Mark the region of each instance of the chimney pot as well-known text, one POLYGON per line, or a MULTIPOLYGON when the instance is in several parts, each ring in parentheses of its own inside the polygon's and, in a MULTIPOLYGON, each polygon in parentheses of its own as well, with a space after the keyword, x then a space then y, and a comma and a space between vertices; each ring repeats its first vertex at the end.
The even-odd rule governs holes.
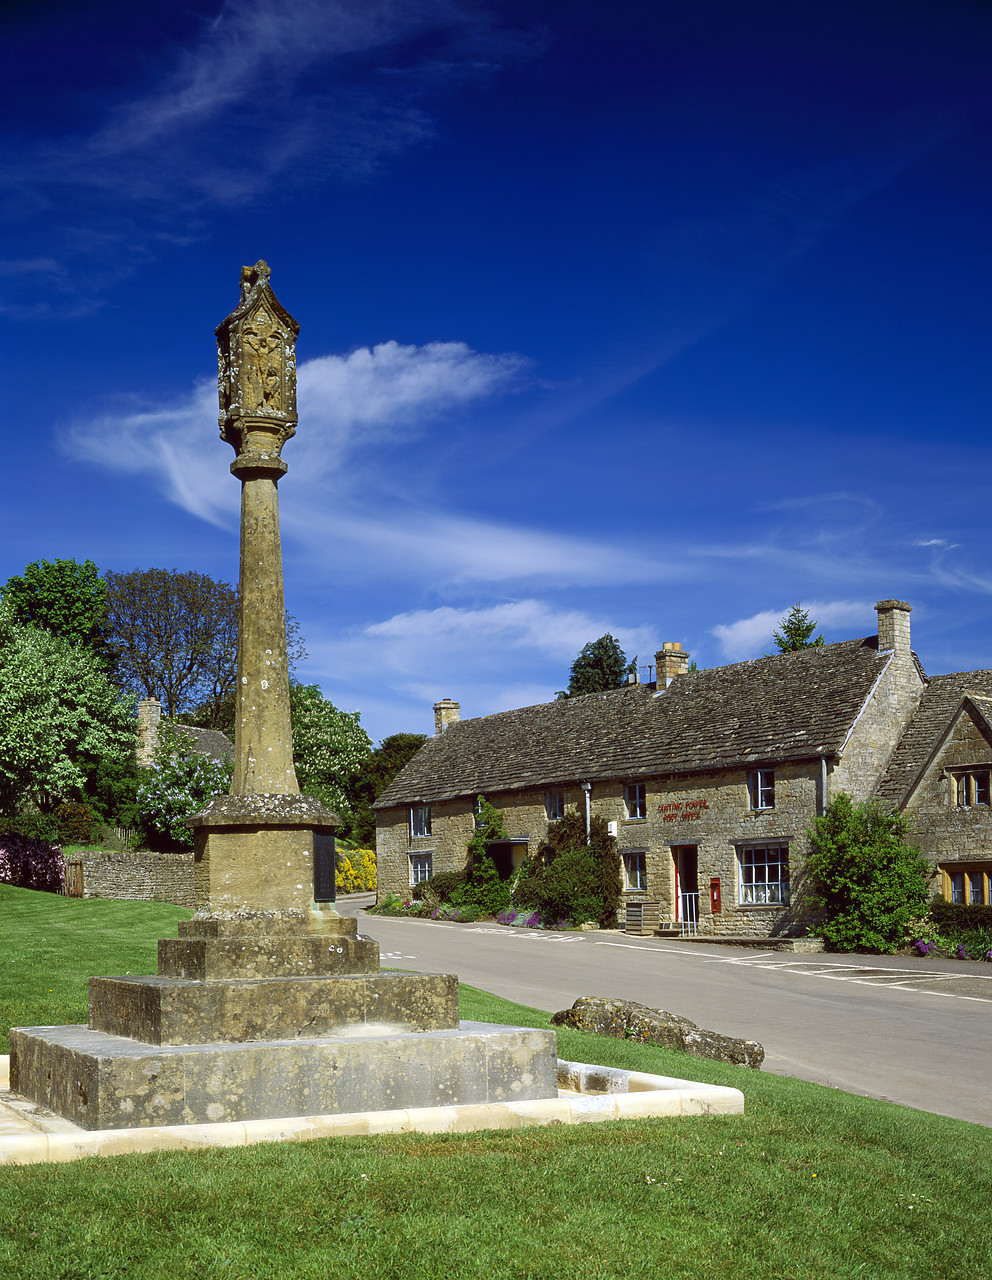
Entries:
POLYGON ((434 704, 435 728, 435 736, 440 735, 450 724, 460 721, 460 704, 448 698, 444 698, 434 704))
POLYGON ((877 602, 875 606, 878 616, 878 648, 880 652, 894 651, 898 654, 910 654, 910 624, 909 615, 912 607, 905 601, 890 599, 877 602))
POLYGON ((666 688, 673 678, 678 675, 687 673, 689 665, 689 652, 683 650, 680 642, 664 642, 662 649, 655 652, 656 677, 657 689, 666 688))

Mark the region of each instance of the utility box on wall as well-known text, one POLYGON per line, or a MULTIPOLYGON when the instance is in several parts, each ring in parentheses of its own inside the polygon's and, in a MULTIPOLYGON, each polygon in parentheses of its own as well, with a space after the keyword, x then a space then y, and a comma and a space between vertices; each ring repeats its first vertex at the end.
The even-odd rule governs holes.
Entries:
POLYGON ((721 906, 721 899, 720 880, 717 876, 710 879, 710 908, 712 914, 720 914, 722 909, 721 906))

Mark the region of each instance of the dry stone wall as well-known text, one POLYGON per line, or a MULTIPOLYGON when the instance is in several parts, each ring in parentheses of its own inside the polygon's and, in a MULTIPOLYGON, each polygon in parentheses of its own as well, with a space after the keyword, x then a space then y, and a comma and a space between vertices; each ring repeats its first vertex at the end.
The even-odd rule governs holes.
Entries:
POLYGON ((87 898, 112 898, 125 900, 160 901, 193 909, 193 852, 168 854, 140 852, 108 853, 95 851, 77 854, 69 861, 83 863, 83 896, 87 898))

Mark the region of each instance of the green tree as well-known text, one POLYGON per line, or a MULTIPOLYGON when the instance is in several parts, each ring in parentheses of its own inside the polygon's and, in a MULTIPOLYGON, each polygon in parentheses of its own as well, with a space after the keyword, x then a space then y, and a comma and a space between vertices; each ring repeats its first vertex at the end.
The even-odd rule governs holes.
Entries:
POLYGON ((89 559, 81 563, 71 559, 60 559, 53 562, 41 560, 27 565, 22 575, 11 576, 0 592, 3 600, 11 607, 14 620, 19 624, 44 630, 65 640, 69 643, 92 651, 105 667, 112 666, 112 656, 108 648, 108 612, 106 584, 95 564, 89 559))
POLYGON ((571 665, 568 691, 559 691, 556 696, 561 699, 618 688, 624 684, 628 674, 636 670, 636 657, 629 662, 618 641, 608 633, 594 641, 586 644, 571 665))
POLYGON ((823 917, 817 928, 828 945, 835 950, 892 953, 904 941, 910 921, 926 915, 932 871, 918 848, 906 842, 910 821, 901 813, 887 813, 873 801, 855 804, 845 792, 835 797, 824 815, 816 818, 808 829, 808 852, 805 865, 805 893, 807 904, 823 917))
POLYGON ((780 631, 773 632, 773 639, 779 653, 795 652, 804 648, 822 646, 824 642, 822 635, 813 636, 819 623, 809 618, 808 612, 797 602, 780 622, 780 631))
MULTIPOLYGON (((194 723, 230 732, 233 728, 238 646, 238 594, 233 586, 193 571, 138 569, 124 573, 106 573, 108 615, 111 643, 118 655, 117 681, 130 692, 159 699, 168 718, 187 717, 194 723)), ((306 657, 295 620, 287 616, 289 667, 306 657)))
POLYGON ((350 829, 350 806, 348 800, 348 784, 369 756, 372 748, 371 740, 360 724, 360 713, 340 711, 324 698, 318 686, 291 685, 290 695, 294 764, 301 791, 318 799, 344 820, 343 835, 350 829))
POLYGON ((348 803, 352 813, 351 838, 363 846, 374 847, 376 828, 374 801, 428 740, 425 734, 400 732, 383 739, 364 761, 358 771, 351 776, 345 789, 348 803))
POLYGON ((46 814, 67 800, 82 800, 100 763, 112 759, 122 763, 133 757, 135 745, 134 705, 113 686, 93 653, 43 629, 17 624, 10 603, 0 603, 0 810, 13 814, 26 799, 46 814))

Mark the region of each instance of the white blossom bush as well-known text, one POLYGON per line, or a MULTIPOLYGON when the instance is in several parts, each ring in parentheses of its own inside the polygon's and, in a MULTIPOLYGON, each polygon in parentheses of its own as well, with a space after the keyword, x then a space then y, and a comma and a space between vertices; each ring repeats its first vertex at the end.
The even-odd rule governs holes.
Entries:
POLYGON ((193 846, 193 835, 185 820, 201 810, 209 799, 229 792, 234 766, 229 757, 221 761, 195 753, 189 736, 166 722, 161 726, 155 758, 138 789, 138 800, 146 833, 163 837, 178 845, 189 848, 193 846))
POLYGON ((360 713, 339 711, 331 702, 324 699, 318 686, 305 686, 297 684, 291 687, 291 710, 294 764, 301 792, 316 797, 336 813, 347 814, 346 784, 372 752, 372 741, 360 724, 360 713))
POLYGON ((122 695, 109 681, 91 651, 41 629, 16 623, 10 604, 0 602, 0 808, 11 813, 28 800, 42 812, 51 812, 61 802, 83 798, 87 781, 101 760, 112 758, 124 760, 135 750, 134 701, 122 695))

